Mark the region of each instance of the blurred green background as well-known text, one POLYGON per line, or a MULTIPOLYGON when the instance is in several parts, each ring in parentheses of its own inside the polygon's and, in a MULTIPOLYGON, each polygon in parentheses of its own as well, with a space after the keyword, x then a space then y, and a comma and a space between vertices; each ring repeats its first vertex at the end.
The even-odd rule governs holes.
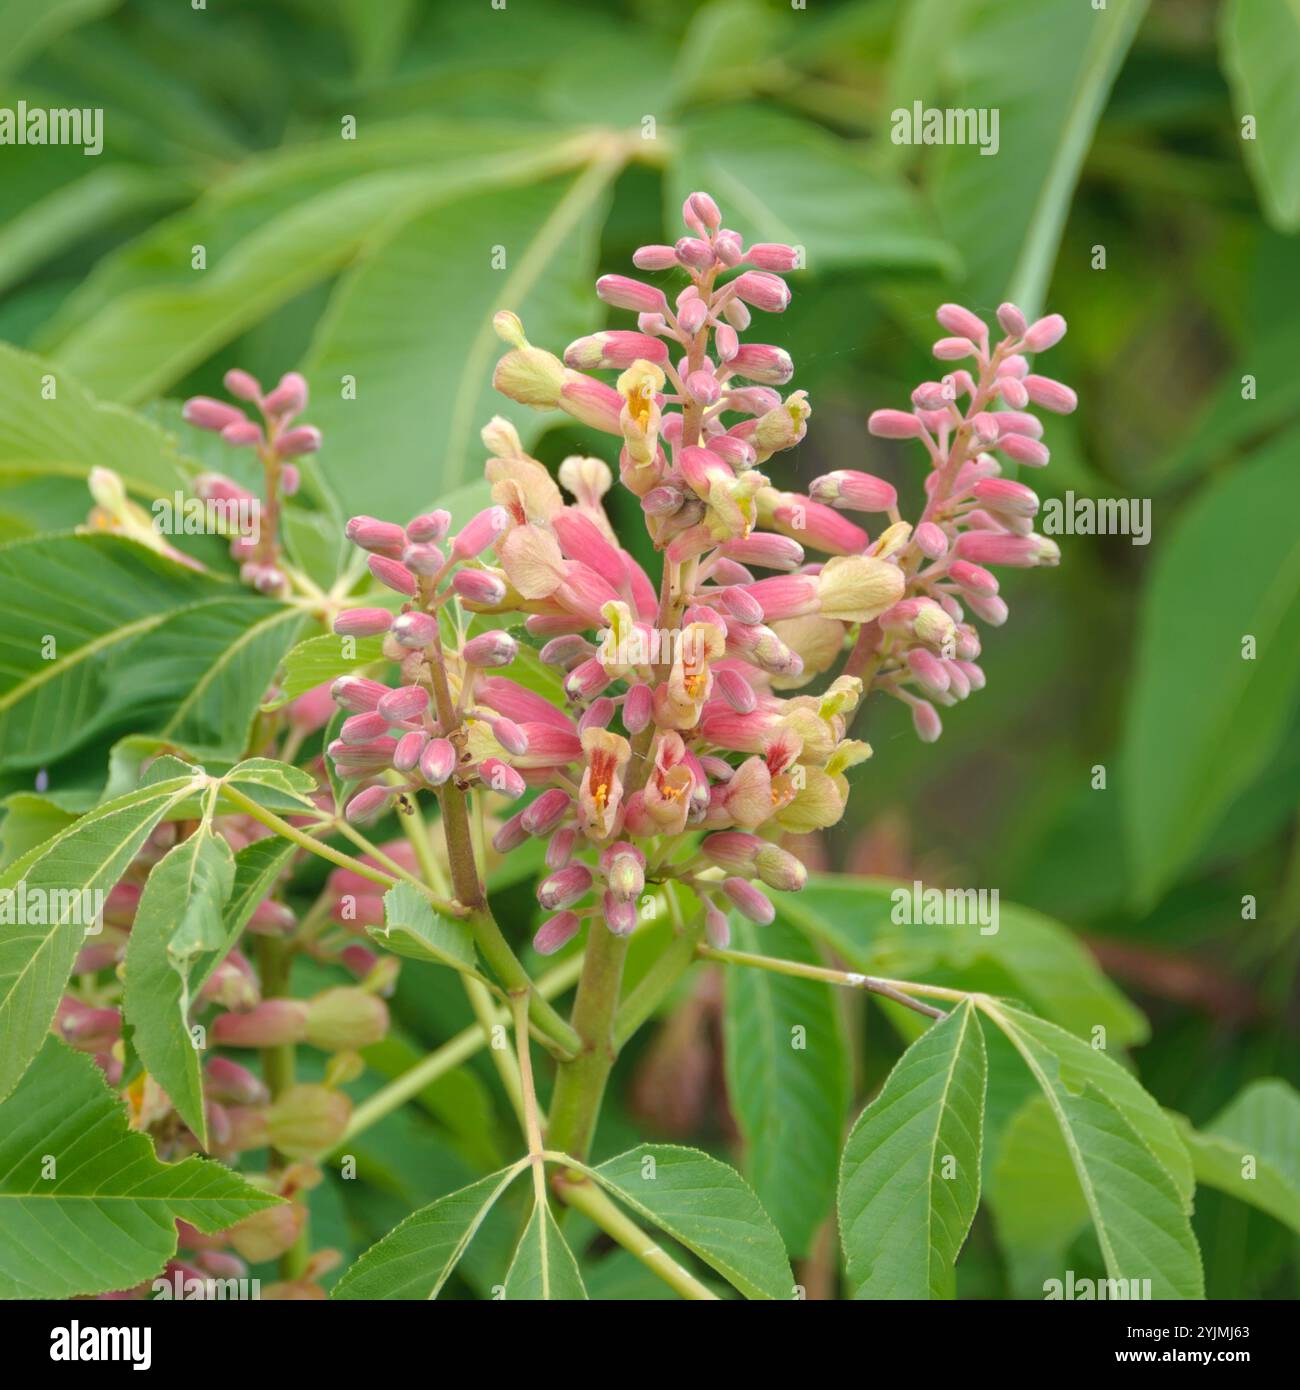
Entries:
MULTIPOLYGON (((1078 389, 1078 414, 1046 421, 1052 465, 1029 480, 1044 495, 1149 499, 1152 537, 1061 535, 1062 566, 1005 581, 1012 621, 984 637, 988 690, 950 712, 938 746, 918 745, 902 708, 877 701, 867 719, 876 757, 856 773, 848 819, 807 855, 824 866, 989 887, 1073 926, 1153 1023, 1141 1074, 1162 1103, 1205 1123, 1251 1078, 1300 1075, 1295 987, 1300 956, 1300 423, 1300 247, 1300 13, 1280 0, 972 0, 715 0, 704 4, 491 0, 212 0, 203 10, 165 0, 0 0, 0 105, 103 107, 105 151, 0 146, 0 338, 42 361, 0 349, 0 540, 81 522, 91 448, 52 459, 25 434, 15 402, 42 370, 65 372, 96 396, 175 425, 178 402, 238 364, 268 379, 296 366, 308 373, 326 446, 305 490, 325 529, 357 509, 401 519, 480 475, 479 427, 506 404, 491 395, 492 311, 516 308, 533 341, 557 351, 578 334, 628 323, 593 297, 598 272, 625 269, 637 244, 675 238, 682 194, 705 187, 747 238, 790 240, 807 248, 790 310, 770 324, 815 407, 806 443, 775 461, 774 481, 793 488, 834 467, 868 468, 892 479, 915 515, 922 476, 920 452, 867 437, 865 417, 933 375, 934 306, 954 299, 987 316, 1003 298, 1065 314, 1071 331, 1045 367, 1078 389), (890 111, 914 103, 999 110, 999 152, 890 143, 890 111)), ((1195 1216, 1212 1296, 1296 1292, 1295 1239, 1267 1218, 1205 1190, 1195 1216)), ((549 464, 576 450, 612 456, 609 440, 509 408, 549 464)), ((627 1059, 621 1105, 655 1121, 652 1053, 627 1059)), ((962 1265, 970 1292, 996 1292, 995 1272, 982 1273, 978 1243, 962 1265)), ((227 469, 231 461, 187 429, 181 449, 227 469)))

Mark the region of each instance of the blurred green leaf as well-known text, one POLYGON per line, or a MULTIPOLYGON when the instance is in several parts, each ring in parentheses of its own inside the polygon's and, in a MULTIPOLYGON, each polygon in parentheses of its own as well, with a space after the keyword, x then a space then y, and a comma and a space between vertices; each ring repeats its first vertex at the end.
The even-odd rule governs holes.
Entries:
MULTIPOLYGON (((805 1255, 833 1204, 840 1147, 849 1104, 849 1066, 843 1026, 830 986, 757 969, 734 968, 725 972, 724 1039, 728 1097, 746 1144, 746 1173, 793 1256, 805 1255)), ((737 949, 818 964, 820 959, 800 932, 778 920, 760 930, 733 915, 733 945, 737 949)))
POLYGON ((1149 906, 1196 853, 1228 804, 1260 773, 1280 741, 1294 712, 1300 676, 1300 541, 1293 521, 1300 509, 1300 477, 1295 466, 1296 435, 1276 442, 1228 476, 1211 482, 1185 509, 1158 548, 1142 598, 1136 658, 1121 759, 1125 821, 1139 901, 1149 906), (1249 637, 1257 646, 1252 658, 1243 647, 1249 637))
POLYGON ((113 11, 121 0, 1 0, 0 5, 0 76, 6 76, 19 70, 43 49, 64 33, 113 11))
POLYGON ((1262 205, 1271 223, 1283 232, 1300 230, 1300 148, 1295 135, 1300 125, 1300 85, 1295 78, 1300 67, 1300 3, 1296 0, 1273 0, 1273 4, 1250 0, 1227 0, 1220 12, 1220 41, 1223 68, 1229 80, 1238 117, 1252 122, 1253 132, 1248 139, 1245 129, 1238 129, 1246 162, 1254 178, 1262 205))

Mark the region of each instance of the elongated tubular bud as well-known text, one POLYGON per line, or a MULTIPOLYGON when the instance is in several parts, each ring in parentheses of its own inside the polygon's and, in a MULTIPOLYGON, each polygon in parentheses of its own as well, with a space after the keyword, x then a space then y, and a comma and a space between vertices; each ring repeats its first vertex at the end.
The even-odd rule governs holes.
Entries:
POLYGON ((230 423, 220 430, 223 441, 235 447, 259 446, 265 441, 261 426, 241 418, 240 420, 230 423))
POLYGON ((758 925, 769 925, 775 917, 775 908, 761 889, 744 879, 736 877, 729 877, 723 881, 723 891, 736 909, 746 918, 758 925))
POLYGON ((752 625, 763 621, 764 615, 761 603, 744 588, 736 585, 723 588, 720 592, 720 603, 727 616, 741 623, 752 625))
POLYGON ((429 543, 434 544, 440 543, 447 533, 452 519, 450 513, 445 510, 439 509, 429 513, 420 515, 412 519, 405 529, 407 535, 412 542, 423 544, 429 543))
POLYGON ((999 376, 997 382, 998 390, 1004 401, 1016 411, 1021 411, 1029 402, 1028 392, 1022 381, 1010 376, 999 376))
POLYGON ((936 312, 936 318, 941 327, 948 333, 978 342, 982 336, 988 334, 988 326, 976 315, 962 306, 954 304, 943 304, 936 312))
POLYGON ((756 856, 766 842, 753 834, 737 831, 722 831, 706 837, 699 849, 708 859, 722 867, 750 873, 754 872, 756 856))
POLYGON ((234 367, 226 372, 223 378, 223 383, 227 391, 238 398, 252 402, 260 401, 262 394, 261 384, 250 373, 234 367))
POLYGON ((790 272, 796 268, 798 257, 794 247, 779 243, 757 243, 750 246, 744 253, 745 259, 762 270, 783 273, 790 272))
POLYGON ((578 730, 579 736, 589 728, 595 727, 606 728, 612 720, 616 707, 614 701, 606 697, 600 697, 593 702, 582 715, 578 722, 578 730))
POLYGON ((1021 435, 1010 434, 1002 437, 998 442, 996 447, 1016 462, 1030 466, 1040 467, 1046 465, 1051 457, 1049 451, 1041 442, 1021 435))
POLYGON ((376 817, 385 809, 397 793, 397 789, 389 786, 373 786, 363 790, 350 799, 345 808, 345 818, 352 823, 363 822, 376 817))
POLYGON ((506 632, 501 630, 491 630, 469 640, 462 650, 463 658, 468 665, 487 668, 497 668, 509 665, 514 661, 518 653, 518 642, 506 632))
POLYGON ((539 660, 544 664, 568 667, 595 654, 595 649, 587 638, 578 633, 569 633, 553 638, 542 647, 539 653, 539 660))
POLYGON ((749 713, 757 707, 757 697, 752 685, 733 669, 720 668, 714 672, 717 691, 734 710, 742 714, 749 713))
POLYGON ((412 730, 403 735, 398 741, 394 750, 392 764, 395 770, 405 773, 413 771, 417 766, 429 739, 429 734, 422 730, 412 730))
POLYGON ((921 437, 924 431, 920 420, 913 413, 890 409, 882 409, 872 412, 868 420, 868 431, 874 436, 882 438, 903 439, 921 437))
POLYGON ((1071 388, 1056 380, 1030 373, 1023 378, 1023 385, 1030 400, 1043 408, 1059 414, 1070 414, 1077 408, 1077 395, 1071 388))
POLYGON ((492 838, 492 845, 495 851, 501 854, 506 854, 527 842, 529 834, 522 824, 523 812, 518 812, 500 826, 492 838))
POLYGON ((1041 438, 1043 431, 1042 422, 1034 415, 1020 410, 992 411, 993 419, 997 422, 999 434, 1020 434, 1035 439, 1041 438))
POLYGON ((810 495, 816 500, 843 509, 867 512, 887 512, 897 506, 897 491, 891 484, 873 475, 853 470, 839 470, 814 480, 810 488, 810 495))
POLYGON ((1003 331, 1012 337, 1021 337, 1026 330, 1027 322, 1024 314, 1014 303, 1004 302, 997 308, 997 320, 1003 331))
POLYGON ((398 724, 417 718, 427 710, 430 704, 428 691, 417 685, 408 685, 388 692, 377 703, 377 713, 391 724, 398 724))
POLYGON ((928 701, 919 700, 911 705, 912 718, 915 732, 923 742, 932 743, 938 740, 942 733, 942 722, 936 710, 928 701))
POLYGON ((402 527, 365 515, 359 515, 350 518, 345 527, 345 534, 348 539, 365 550, 395 558, 400 556, 407 543, 407 536, 402 527))
POLYGON ((708 316, 708 305, 699 297, 691 297, 679 303, 678 314, 678 321, 681 331, 688 335, 694 335, 702 328, 708 316))
POLYGON ((549 837, 545 852, 545 863, 550 870, 557 870, 569 864, 577 837, 577 830, 572 827, 563 827, 549 837))
MULTIPOLYGON (((720 548, 720 553, 725 557, 743 564, 752 564, 763 568, 790 571, 794 570, 804 563, 805 555, 803 547, 793 538, 770 532, 760 532, 754 531, 747 537, 728 540, 720 548)), ((861 533, 865 544, 865 533, 861 533)))
POLYGON ((636 924, 636 908, 633 902, 621 899, 608 890, 602 897, 601 907, 606 927, 616 936, 625 937, 631 934, 636 924))
POLYGON ((486 720, 496 739, 507 752, 514 756, 521 756, 527 753, 529 748, 529 739, 525 730, 513 720, 505 717, 487 718, 486 720))
POLYGON ((793 362, 785 350, 773 345, 759 344, 742 344, 735 355, 727 365, 734 373, 751 381, 770 386, 784 385, 790 381, 793 375, 793 362))
POLYGON ((403 647, 413 650, 423 649, 433 643, 438 636, 438 620, 427 612, 411 611, 402 614, 392 621, 392 633, 397 642, 403 647))
POLYGON ((937 359, 946 361, 959 360, 976 354, 976 345, 965 337, 946 337, 935 342, 932 350, 934 355, 937 359))
POLYGON ((638 312, 667 313, 667 303, 663 292, 645 283, 620 275, 612 274, 601 277, 596 283, 596 293, 601 300, 613 306, 638 312))
POLYGON ((540 926, 533 939, 533 948, 539 955, 548 956, 558 951, 576 935, 582 925, 579 917, 571 911, 564 911, 549 919, 540 926))
POLYGON ((1044 351, 1058 343, 1065 334, 1067 329, 1066 321, 1060 314, 1052 314, 1037 320, 1023 333, 1023 346, 1026 351, 1036 353, 1044 351))
POLYGON ((764 845, 755 855, 755 863, 759 877, 765 884, 779 891, 799 891, 805 886, 808 872, 802 862, 793 855, 771 843, 764 845))
POLYGON ((1036 493, 1025 485, 1012 480, 997 477, 978 480, 971 489, 974 497, 991 509, 1024 517, 1033 517, 1039 511, 1040 501, 1036 493))
POLYGON ((649 516, 671 516, 679 510, 684 500, 684 495, 678 488, 667 485, 662 485, 650 489, 641 499, 642 510, 649 516))
POLYGON ((638 269, 650 271, 659 271, 673 268, 678 264, 674 247, 665 245, 650 244, 638 248, 633 254, 632 259, 633 263, 638 269))
POLYGON ((282 458, 292 458, 319 451, 323 438, 320 430, 310 425, 303 425, 288 431, 278 437, 275 441, 275 452, 282 458))
POLYGON ((714 264, 716 259, 713 249, 708 242, 697 237, 683 237, 676 242, 674 249, 677 261, 683 266, 698 270, 706 270, 714 264))
POLYGON ((945 694, 949 686, 949 677, 944 665, 933 653, 922 647, 909 649, 905 658, 910 671, 927 694, 938 696, 945 694))
POLYGON ((340 738, 344 745, 363 745, 386 734, 390 721, 377 710, 356 714, 343 721, 340 730, 340 738))
POLYGON ((637 683, 629 687, 623 703, 622 716, 623 723, 628 732, 634 734, 640 733, 649 723, 652 714, 653 700, 651 688, 643 683, 637 683))
POLYGON ((370 636, 387 632, 393 623, 393 615, 385 609, 373 608, 358 608, 341 611, 333 621, 333 630, 336 634, 346 636, 370 636))
POLYGON ((568 814, 572 805, 572 798, 560 788, 552 788, 542 792, 521 814, 521 825, 529 835, 546 836, 557 828, 568 814))
POLYGON ((457 535, 452 544, 451 553, 454 558, 460 560, 474 558, 492 545, 511 525, 510 513, 503 507, 492 506, 476 514, 457 535))
POLYGON ((988 531, 967 531, 958 537, 955 547, 958 556, 975 564, 990 564, 1020 567, 1031 567, 1042 563, 1039 537, 1025 537, 988 531))
POLYGON ((385 586, 406 597, 414 597, 418 591, 418 583, 414 574, 398 561, 383 555, 371 554, 368 559, 368 566, 372 574, 385 586))
POLYGON ((731 938, 729 921, 726 914, 720 910, 712 900, 705 900, 705 929, 708 943, 716 949, 726 949, 731 938))
POLYGON ((403 564, 413 573, 420 577, 430 578, 440 574, 445 565, 445 558, 438 546, 429 543, 408 544, 403 550, 400 557, 403 564))
POLYGON ((580 901, 591 889, 593 882, 592 872, 585 864, 573 862, 546 877, 538 885, 536 893, 538 902, 544 910, 553 912, 565 909, 580 901))
POLYGON ((247 1012, 219 1014, 213 1021, 210 1030, 212 1043, 222 1046, 249 1047, 268 1047, 304 1041, 306 1034, 307 1005, 305 1001, 283 998, 267 999, 247 1012))
POLYGON ((730 283, 729 287, 736 296, 750 306, 772 313, 783 312, 790 302, 791 292, 786 282, 778 275, 759 270, 743 273, 730 283))
POLYGON ((204 1065, 204 1094, 209 1099, 224 1103, 257 1105, 269 1101, 269 1091, 263 1082, 249 1070, 231 1059, 220 1056, 211 1056, 204 1065))
POLYGON ((427 784, 433 787, 440 787, 448 780, 455 768, 456 762, 456 751, 454 745, 446 738, 438 737, 430 740, 424 748, 419 758, 418 767, 421 776, 427 784))
POLYGON ((341 707, 355 713, 362 713, 375 710, 383 696, 389 693, 390 688, 382 683, 354 675, 346 675, 338 678, 331 685, 330 692, 333 699, 341 707))
POLYGON ((624 370, 640 359, 663 365, 668 361, 668 345, 662 340, 642 333, 624 330, 608 330, 576 339, 565 349, 564 360, 569 367, 583 370, 606 369, 624 370))
POLYGON ((932 522, 922 522, 917 527, 913 538, 920 552, 930 559, 938 559, 946 553, 948 548, 948 539, 942 528, 932 522))
POLYGON ((479 764, 478 771, 480 779, 484 786, 512 800, 518 799, 527 790, 527 785, 519 772, 502 760, 495 758, 486 758, 479 764))
POLYGON ((991 572, 978 565, 965 560, 958 559, 952 562, 948 571, 950 578, 968 595, 976 595, 982 597, 991 597, 997 594, 999 587, 998 580, 991 572))
POLYGON ((462 569, 457 571, 452 580, 452 590, 461 598, 468 602, 487 607, 495 607, 504 601, 508 592, 507 585, 497 576, 486 570, 462 569))
POLYGON ((199 396, 186 400, 181 415, 187 422, 199 428, 219 433, 233 425, 248 424, 247 418, 238 408, 211 398, 199 396))
POLYGON ((761 606, 765 622, 817 613, 820 605, 817 577, 809 574, 792 574, 772 577, 748 586, 743 590, 761 606))

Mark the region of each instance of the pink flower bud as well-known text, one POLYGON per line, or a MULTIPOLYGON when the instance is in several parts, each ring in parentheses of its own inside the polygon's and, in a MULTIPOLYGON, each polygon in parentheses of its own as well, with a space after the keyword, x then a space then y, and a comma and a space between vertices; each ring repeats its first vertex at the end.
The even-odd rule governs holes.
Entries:
POLYGON ((401 562, 384 555, 372 554, 368 558, 368 566, 372 574, 385 586, 402 595, 412 597, 418 592, 418 583, 416 577, 401 562))
POLYGON ((281 491, 285 497, 297 495, 300 487, 301 477, 299 469, 291 463, 284 463, 281 469, 280 478, 281 491))
POLYGON ((407 685, 388 692, 380 698, 376 708, 378 713, 387 723, 398 724, 417 718, 429 708, 429 693, 420 685, 407 685))
POLYGON ((393 624, 393 615, 385 609, 373 608, 358 608, 341 611, 335 618, 333 624, 333 633, 344 636, 369 636, 387 632, 393 624))
POLYGON ((548 840, 545 853, 545 863, 550 870, 557 870, 569 864, 577 837, 577 830, 572 827, 563 827, 552 835, 548 840))
POLYGON ((699 270, 706 270, 715 263, 715 255, 713 249, 708 242, 696 237, 683 237, 676 242, 674 250, 678 261, 683 266, 699 270))
POLYGON ((418 766, 421 777, 432 787, 441 786, 448 780, 456 766, 456 749, 447 738, 432 738, 425 747, 419 758, 418 766))
POLYGON ((778 276, 764 271, 753 271, 743 273, 730 283, 730 288, 739 299, 753 307, 772 313, 783 312, 790 302, 791 292, 785 281, 778 276))
POLYGON ((223 382, 228 392, 237 398, 253 402, 259 401, 262 394, 260 383, 248 372, 235 368, 226 372, 223 378, 223 382))
POLYGON ((344 1093, 323 1085, 299 1084, 290 1087, 276 1099, 267 1114, 268 1138, 275 1149, 290 1157, 307 1159, 326 1154, 342 1138, 351 1115, 351 1102, 344 1093))
POLYGON ((406 533, 410 540, 417 543, 440 543, 447 533, 452 519, 450 513, 445 510, 441 509, 415 517, 407 524, 406 533))
POLYGON ((653 488, 641 498, 641 504, 644 512, 649 516, 669 516, 677 512, 683 502, 683 494, 676 488, 666 485, 653 488))
POLYGON ((566 633, 551 639, 540 650, 539 659, 543 664, 567 667, 594 654, 594 650, 590 642, 579 633, 566 633))
POLYGON ((312 426, 299 426, 282 434, 276 439, 275 446, 276 453, 282 458, 292 458, 319 451, 323 438, 320 430, 312 426))
POLYGON ((734 710, 742 714, 749 713, 757 707, 757 696, 751 684, 732 668, 718 668, 715 673, 715 681, 718 692, 734 710))
POLYGON ((976 615, 992 626, 1001 626, 1006 622, 1009 612, 1006 602, 999 596, 984 598, 969 594, 968 599, 969 605, 976 615))
POLYGON ((569 910, 550 918, 540 926, 533 940, 533 948, 539 955, 548 956, 558 951, 574 937, 580 929, 581 923, 577 915, 569 910))
POLYGON ((285 1202, 259 1211, 228 1228, 230 1242, 242 1257, 252 1263, 261 1263, 278 1258, 295 1244, 304 1227, 307 1208, 299 1203, 285 1202))
POLYGON ((495 607, 504 601, 508 592, 506 584, 494 574, 484 570, 458 570, 452 579, 452 588, 457 595, 468 602, 488 607, 495 607))
POLYGON ((997 383, 999 393, 1007 404, 1017 411, 1023 410, 1029 401, 1028 393, 1022 381, 1010 376, 999 376, 997 383))
POLYGON ((445 565, 445 559, 440 549, 434 544, 410 544, 403 549, 400 556, 402 562, 411 572, 420 577, 431 578, 441 573, 445 565))
MULTIPOLYGON (((856 555, 864 551, 869 541, 868 534, 838 511, 810 499, 801 498, 796 494, 786 494, 785 499, 773 508, 773 524, 788 533, 793 532, 803 544, 833 555, 856 555)), ((744 557, 729 551, 735 559, 744 557)))
POLYGON ((945 661, 943 665, 949 678, 949 692, 955 699, 962 700, 968 698, 970 691, 970 686, 964 674, 954 661, 945 661))
POLYGON ((610 330, 577 339, 566 348, 563 359, 568 366, 584 370, 601 369, 625 369, 638 360, 645 360, 662 365, 668 361, 668 347, 662 340, 641 333, 622 330, 610 330))
POLYGON ((893 409, 882 409, 872 412, 868 420, 868 432, 877 437, 895 439, 918 438, 923 434, 922 424, 914 414, 893 409))
POLYGON ((1052 314, 1037 320, 1023 334, 1023 346, 1026 351, 1036 353, 1048 350, 1062 339, 1067 329, 1066 321, 1060 314, 1052 314))
POLYGON ((591 889, 593 881, 592 873, 585 864, 571 863, 548 876, 539 883, 536 894, 538 902, 545 911, 552 912, 562 910, 581 900, 591 889))
MULTIPOLYGON (((724 265, 730 267, 738 265, 743 257, 743 239, 737 231, 724 228, 715 235, 713 243, 715 254, 724 265)), ((744 307, 734 301, 728 302, 739 308, 744 307)))
POLYGON ((764 568, 790 571, 796 569, 805 562, 804 548, 792 538, 769 532, 753 532, 747 537, 728 540, 720 549, 722 555, 727 559, 744 564, 751 564, 764 568))
POLYGON ((216 1045, 242 1047, 269 1047, 304 1041, 306 1033, 307 1003, 303 1001, 285 998, 267 999, 247 1012, 219 1014, 212 1022, 211 1039, 216 1045))
POLYGON ((1034 415, 1018 410, 991 412, 1001 434, 1015 433, 1036 439, 1041 438, 1043 431, 1042 422, 1034 415))
POLYGON ((91 1007, 70 996, 66 996, 60 1001, 56 1014, 56 1029, 65 1042, 82 1052, 93 1053, 108 1052, 121 1035, 122 1017, 120 1009, 91 1007))
POLYGON ((407 543, 407 535, 402 527, 365 515, 351 517, 345 527, 345 535, 353 543, 370 552, 388 555, 393 558, 400 557, 407 543))
POLYGON ((1064 414, 1072 413, 1077 408, 1077 395, 1071 388, 1051 378, 1031 374, 1024 377, 1023 385, 1030 400, 1042 407, 1055 413, 1064 414))
POLYGON ((618 275, 605 275, 596 282, 596 294, 603 301, 613 306, 637 312, 666 313, 667 303, 662 291, 634 279, 618 275))
POLYGON ((568 814, 572 804, 572 798, 560 788, 552 788, 544 792, 522 812, 521 821, 524 830, 530 835, 539 836, 547 835, 558 826, 568 814))
POLYGON ((504 796, 508 799, 514 800, 523 795, 526 789, 526 784, 521 774, 502 760, 495 758, 486 758, 479 764, 478 773, 480 780, 485 787, 504 796))
POLYGON ((215 432, 220 432, 233 425, 250 423, 238 408, 207 397, 199 396, 188 399, 185 403, 182 412, 183 419, 199 428, 215 432))
POLYGON ((713 862, 723 867, 753 873, 756 855, 766 842, 753 834, 736 831, 724 831, 706 837, 700 847, 701 852, 713 862))
POLYGON ((795 270, 797 262, 797 253, 793 247, 779 243, 757 243, 750 246, 745 253, 745 257, 749 262, 763 270, 782 273, 795 270))
POLYGON ((948 337, 936 341, 933 346, 933 355, 940 360, 958 360, 975 354, 976 350, 975 344, 965 337, 948 337))
POLYGON ((788 353, 776 346, 759 344, 743 344, 728 365, 735 373, 749 380, 772 386, 786 384, 793 377, 793 363, 788 353))
POLYGON ((938 559, 947 552, 948 540, 944 530, 932 522, 923 522, 917 526, 913 538, 922 554, 931 559, 938 559))
POLYGON ((261 426, 241 418, 240 420, 229 424, 220 430, 223 441, 235 447, 261 446, 264 438, 261 426))
POLYGON ((616 936, 625 937, 631 934, 636 924, 636 908, 633 902, 620 898, 608 891, 602 895, 601 907, 606 927, 616 936))
POLYGON ((597 727, 607 728, 612 719, 616 707, 613 700, 606 697, 600 697, 593 702, 582 715, 578 722, 579 736, 589 728, 597 727))
MULTIPOLYGON (((897 490, 886 481, 867 473, 851 470, 838 470, 815 480, 809 489, 813 498, 841 509, 868 512, 887 512, 897 506, 897 490)), ((915 416, 905 416, 913 421, 915 416)))
POLYGON ((813 614, 819 611, 820 604, 817 578, 809 573, 776 576, 762 580, 746 587, 745 591, 762 606, 765 621, 769 622, 813 614))
POLYGON ((1009 302, 1005 302, 997 308, 997 319, 1004 332, 1012 337, 1020 337, 1026 332, 1026 320, 1022 311, 1015 305, 1009 302))
POLYGON ((708 317, 708 304, 698 297, 693 297, 680 304, 678 311, 678 325, 685 334, 693 336, 702 328, 708 317))
POLYGON ((471 666, 494 668, 507 666, 515 660, 518 652, 518 642, 504 630, 494 629, 469 640, 462 650, 463 659, 471 666))
POLYGON ((349 800, 344 811, 345 818, 352 823, 363 822, 377 817, 388 805, 397 792, 396 788, 385 786, 372 786, 358 793, 349 800))
POLYGON ((416 768, 429 739, 428 733, 422 730, 412 730, 403 735, 398 741, 394 750, 392 764, 396 771, 408 773, 416 768))
POLYGON ((452 555, 455 559, 462 560, 475 557, 491 546, 511 525, 510 513, 502 506, 492 506, 474 516, 459 533, 452 544, 452 555))
POLYGON ((433 643, 439 632, 437 619, 427 613, 416 611, 409 611, 392 620, 392 635, 402 647, 412 650, 421 649, 433 643))
POLYGON ((758 887, 743 879, 736 877, 729 877, 723 881, 723 891, 735 907, 744 917, 758 925, 769 925, 775 917, 775 908, 769 899, 758 887))
POLYGON ((1010 458, 1019 463, 1038 467, 1045 466, 1050 458, 1050 452, 1041 442, 1021 435, 1010 434, 1004 436, 998 441, 997 448, 1010 458))
POLYGON ((709 233, 717 231, 721 223, 721 213, 716 201, 706 192, 698 191, 690 194, 687 201, 694 216, 709 233))
POLYGON ((938 740, 942 732, 942 722, 936 710, 928 701, 918 700, 911 706, 913 723, 916 734, 923 742, 932 743, 938 740))
POLYGON ((955 550, 958 556, 977 565, 993 564, 1020 567, 1032 567, 1040 563, 1039 537, 1026 537, 991 531, 966 531, 956 539, 955 550))
POLYGON ((385 734, 390 721, 377 710, 356 714, 343 721, 340 730, 340 737, 343 743, 349 745, 364 744, 385 734))
POLYGON ((978 565, 965 560, 958 559, 951 563, 948 573, 952 580, 961 587, 964 593, 977 595, 983 597, 991 597, 997 594, 999 587, 996 577, 989 571, 978 565))
POLYGON ((260 935, 282 937, 293 931, 297 924, 297 918, 294 912, 286 905, 267 898, 257 905, 248 920, 247 928, 255 934, 260 935))
POLYGON ((721 592, 721 604, 728 616, 743 624, 754 625, 763 621, 763 611, 761 603, 739 585, 725 587, 721 592))
POLYGON ((248 1069, 230 1059, 220 1056, 212 1056, 206 1063, 204 1069, 204 1091, 207 1098, 220 1102, 254 1105, 267 1103, 269 1092, 263 1082, 248 1069))
POLYGON ((947 692, 949 685, 949 677, 943 662, 923 647, 916 647, 909 650, 906 655, 906 661, 909 668, 927 694, 941 696, 947 692))
POLYGON ((576 700, 588 700, 597 696, 611 684, 613 679, 601 661, 595 656, 580 663, 569 672, 564 681, 564 690, 569 697, 576 700))
POLYGON ((340 986, 323 991, 308 1002, 306 1018, 306 1040, 310 1045, 329 1052, 357 1050, 381 1041, 387 1035, 389 1024, 389 1012, 382 1000, 365 990, 354 986, 340 986))
POLYGON ((767 843, 755 855, 755 865, 759 876, 765 884, 780 891, 799 891, 805 886, 808 872, 802 862, 793 855, 774 844, 767 843))
POLYGON ((633 264, 641 270, 658 271, 674 268, 677 264, 676 253, 672 246, 650 244, 638 248, 633 254, 633 264))
POLYGON ((712 405, 720 398, 721 388, 712 370, 701 370, 691 373, 684 382, 687 395, 698 404, 712 405))
POLYGON ((1039 509, 1040 502, 1038 496, 1031 488, 1012 480, 994 477, 978 480, 971 489, 974 497, 991 509, 1024 517, 1033 517, 1039 509))
POLYGON ((979 317, 964 307, 954 304, 943 304, 936 312, 936 318, 941 327, 950 334, 977 342, 988 333, 988 327, 979 317))
POLYGON ((494 736, 504 749, 513 756, 521 756, 527 753, 529 748, 529 739, 525 730, 511 719, 504 717, 496 717, 486 721, 492 729, 494 736))
POLYGON ((739 348, 739 338, 734 328, 725 323, 716 325, 714 332, 714 344, 720 360, 725 364, 733 360, 739 348))
POLYGON ((629 733, 636 734, 642 731, 650 722, 653 701, 651 688, 643 683, 638 683, 629 687, 624 700, 622 718, 625 727, 629 733))
POLYGON ((223 475, 216 473, 204 473, 197 477, 194 484, 196 495, 206 500, 232 501, 247 502, 253 500, 253 494, 223 475))
POLYGON ((308 399, 308 385, 304 377, 295 371, 284 375, 273 391, 268 394, 262 402, 262 408, 267 415, 290 417, 295 416, 305 409, 308 399))

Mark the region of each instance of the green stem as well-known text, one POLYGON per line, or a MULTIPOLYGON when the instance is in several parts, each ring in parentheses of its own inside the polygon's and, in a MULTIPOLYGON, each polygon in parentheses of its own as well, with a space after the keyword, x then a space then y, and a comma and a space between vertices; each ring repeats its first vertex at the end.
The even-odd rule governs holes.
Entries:
POLYGON ((696 951, 703 929, 703 916, 679 932, 629 993, 618 1012, 615 1028, 615 1047, 620 1049, 657 1010, 696 958, 696 951))

